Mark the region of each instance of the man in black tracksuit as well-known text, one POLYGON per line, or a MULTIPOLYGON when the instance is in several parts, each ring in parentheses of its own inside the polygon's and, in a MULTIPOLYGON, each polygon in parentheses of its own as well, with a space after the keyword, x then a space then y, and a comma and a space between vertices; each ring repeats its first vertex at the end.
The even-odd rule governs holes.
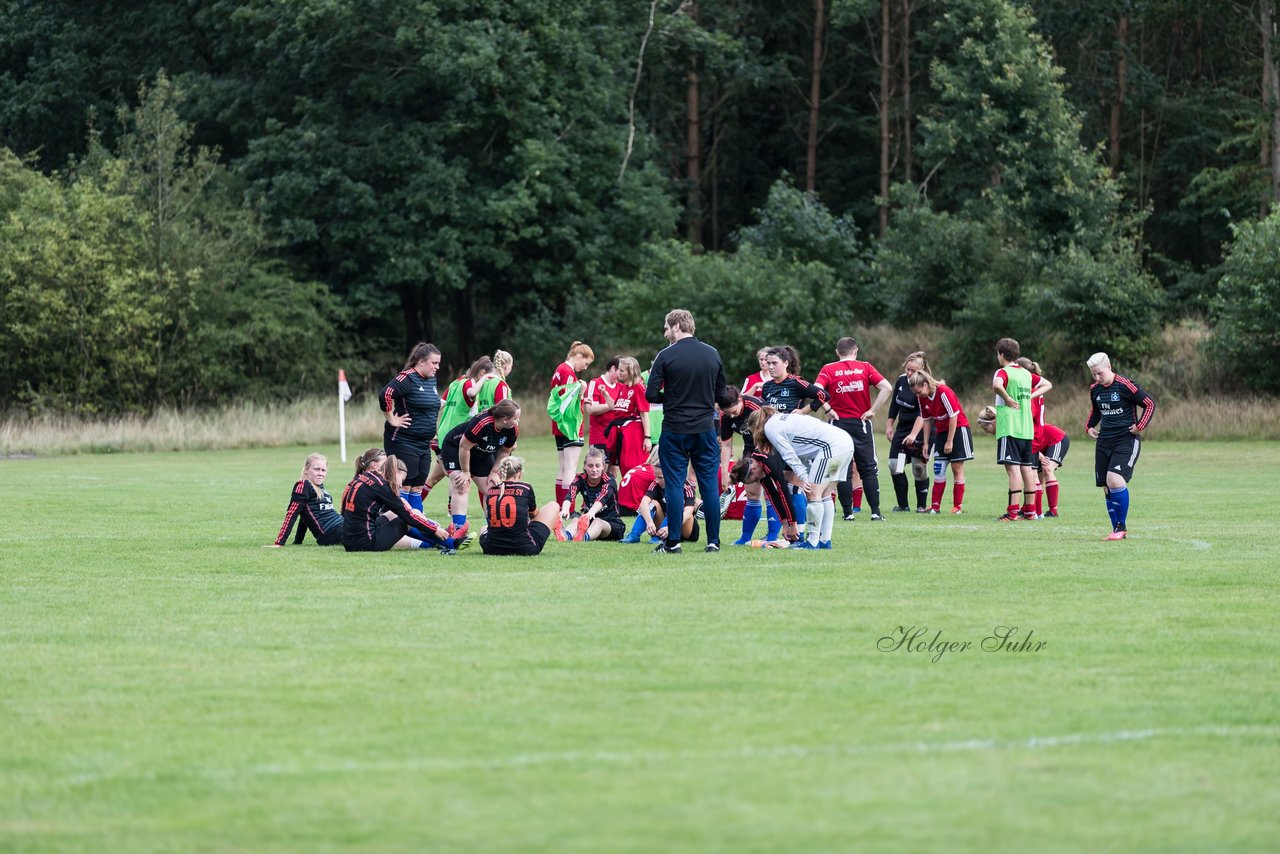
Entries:
MULTIPOLYGON (((683 485, 691 462, 704 506, 708 543, 704 551, 719 552, 718 469, 720 459, 718 434, 715 421, 715 404, 724 398, 726 384, 722 360, 716 349, 694 338, 695 327, 692 315, 681 308, 668 313, 664 322, 664 336, 672 343, 655 357, 646 389, 646 400, 663 405, 663 423, 659 443, 659 459, 666 485, 666 507, 681 507, 683 500, 683 485)), ((681 530, 679 525, 668 525, 668 539, 657 547, 658 552, 680 553, 681 530)))

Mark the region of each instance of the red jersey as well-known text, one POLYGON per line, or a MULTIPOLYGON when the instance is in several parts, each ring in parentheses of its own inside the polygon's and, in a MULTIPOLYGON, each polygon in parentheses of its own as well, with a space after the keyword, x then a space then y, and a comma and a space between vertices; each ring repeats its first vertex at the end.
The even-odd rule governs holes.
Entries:
MULTIPOLYGON (((1041 447, 1043 429, 1046 425, 1044 414, 1044 401, 1043 396, 1039 397, 1035 397, 1031 399, 1031 407, 1033 426, 1033 451, 1037 448, 1041 447)), ((1033 390, 1036 384, 1033 380, 1033 390)))
MULTIPOLYGON (((585 400, 589 403, 596 404, 603 404, 609 402, 608 398, 616 398, 620 389, 624 387, 619 382, 610 386, 600 377, 593 380, 588 384, 585 400)), ((609 424, 615 417, 614 409, 589 416, 589 443, 593 445, 604 445, 606 441, 605 431, 609 424)))
POLYGON ((760 392, 759 386, 770 379, 769 375, 764 369, 745 378, 740 389, 740 394, 744 395, 759 396, 760 392))
MULTIPOLYGON (((550 387, 554 388, 571 383, 576 382, 578 378, 570 365, 566 362, 562 362, 553 373, 551 378, 550 387)), ((552 422, 552 432, 554 436, 565 436, 556 424, 552 422)), ((581 439, 581 435, 572 438, 581 439)))
POLYGON ((850 359, 824 365, 815 380, 815 385, 820 385, 828 391, 830 405, 840 419, 859 419, 870 409, 872 401, 871 390, 886 379, 869 363, 850 359))
POLYGON ((1041 453, 1046 449, 1062 441, 1066 433, 1056 426, 1051 424, 1045 424, 1041 427, 1037 427, 1035 438, 1033 440, 1033 453, 1041 453))
POLYGON ((928 397, 917 395, 920 407, 921 417, 934 422, 934 430, 940 433, 946 433, 953 418, 956 420, 957 427, 968 427, 969 423, 958 399, 954 392, 945 385, 939 385, 932 396, 928 397))
POLYGON ((638 508, 641 499, 655 480, 654 468, 647 464, 632 468, 623 475, 618 488, 618 502, 620 506, 628 508, 634 511, 638 508))
POLYGON ((650 411, 650 405, 645 396, 645 385, 638 383, 629 386, 619 383, 615 388, 615 400, 614 417, 619 419, 637 416, 641 413, 650 411))

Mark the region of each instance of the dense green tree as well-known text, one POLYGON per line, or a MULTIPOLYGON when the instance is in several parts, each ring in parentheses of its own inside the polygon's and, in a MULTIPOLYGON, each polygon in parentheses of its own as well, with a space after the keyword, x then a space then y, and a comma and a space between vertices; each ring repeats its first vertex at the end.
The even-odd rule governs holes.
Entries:
POLYGON ((1242 385, 1256 391, 1280 393, 1280 212, 1273 212, 1263 221, 1237 224, 1233 229, 1234 237, 1224 262, 1224 273, 1212 303, 1212 315, 1216 325, 1210 347, 1229 373, 1242 385))

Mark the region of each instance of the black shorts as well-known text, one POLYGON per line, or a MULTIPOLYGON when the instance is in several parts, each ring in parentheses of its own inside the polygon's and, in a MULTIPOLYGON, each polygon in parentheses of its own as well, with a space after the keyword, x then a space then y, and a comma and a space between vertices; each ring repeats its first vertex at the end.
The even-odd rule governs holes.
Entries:
POLYGON ((484 554, 499 556, 534 556, 539 555, 550 535, 550 529, 540 522, 532 521, 527 526, 527 542, 518 534, 507 534, 499 540, 487 530, 480 535, 479 543, 484 554))
POLYGON ((343 525, 340 520, 327 531, 321 531, 315 538, 318 545, 325 546, 337 545, 342 543, 343 537, 343 525))
POLYGON ((1058 467, 1062 466, 1070 445, 1069 437, 1064 436, 1062 440, 1057 443, 1046 447, 1036 454, 1035 462, 1033 468, 1038 471, 1041 469, 1040 456, 1042 455, 1058 467))
POLYGON ((936 431, 933 440, 934 461, 941 459, 949 463, 962 462, 974 459, 971 428, 967 426, 957 426, 953 437, 952 450, 950 454, 943 453, 943 449, 946 443, 946 431, 936 431))
POLYGON ((1105 487, 1107 475, 1112 472, 1120 474, 1126 482, 1130 481, 1140 454, 1141 441, 1135 434, 1112 439, 1099 439, 1095 450, 1095 479, 1097 487, 1105 487))
POLYGON ((1036 458, 1032 451, 1032 440, 1006 436, 997 438, 996 453, 998 464, 1031 467, 1036 458))
POLYGON ((600 521, 607 522, 610 526, 609 530, 598 538, 600 541, 613 540, 621 540, 624 536, 626 531, 626 527, 619 516, 605 517, 601 516, 596 518, 600 521))
POLYGON ((902 441, 910 434, 915 424, 911 423, 905 425, 899 424, 895 431, 890 444, 889 455, 890 460, 904 454, 907 464, 914 460, 925 461, 925 457, 921 446, 918 442, 910 448, 905 448, 902 441))
MULTIPOLYGON (((481 480, 488 477, 495 463, 495 454, 487 453, 473 447, 470 453, 470 474, 473 480, 481 480)), ((458 453, 458 447, 450 444, 442 448, 440 459, 442 465, 446 472, 461 471, 458 453)))
POLYGON ((357 542, 344 541, 344 546, 347 551, 367 551, 380 552, 389 550, 407 534, 407 524, 397 516, 393 515, 389 517, 384 515, 378 518, 374 526, 372 539, 366 539, 362 538, 357 542))
POLYGON ((878 461, 876 457, 874 443, 874 427, 871 421, 860 418, 855 419, 838 419, 832 422, 833 425, 843 430, 853 439, 854 449, 853 461, 854 465, 850 467, 850 478, 855 467, 863 480, 874 477, 878 474, 878 461))
POLYGON ((392 455, 405 464, 406 474, 403 485, 407 487, 419 487, 425 484, 430 470, 432 461, 430 448, 423 445, 409 443, 401 441, 384 442, 384 450, 388 455, 392 455))
POLYGON ((555 434, 554 436, 557 452, 561 451, 567 448, 574 447, 584 447, 584 442, 582 438, 573 439, 561 435, 555 434))

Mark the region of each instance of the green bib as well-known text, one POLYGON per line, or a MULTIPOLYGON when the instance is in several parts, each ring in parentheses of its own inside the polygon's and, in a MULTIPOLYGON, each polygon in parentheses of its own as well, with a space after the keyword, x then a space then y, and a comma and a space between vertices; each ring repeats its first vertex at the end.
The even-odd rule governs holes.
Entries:
POLYGON ((1002 367, 1007 376, 1006 391, 1019 405, 1019 409, 1015 410, 1005 404, 1003 398, 997 396, 995 409, 996 413, 996 436, 1032 440, 1034 435, 1034 423, 1031 408, 1031 372, 1013 364, 1002 367))

